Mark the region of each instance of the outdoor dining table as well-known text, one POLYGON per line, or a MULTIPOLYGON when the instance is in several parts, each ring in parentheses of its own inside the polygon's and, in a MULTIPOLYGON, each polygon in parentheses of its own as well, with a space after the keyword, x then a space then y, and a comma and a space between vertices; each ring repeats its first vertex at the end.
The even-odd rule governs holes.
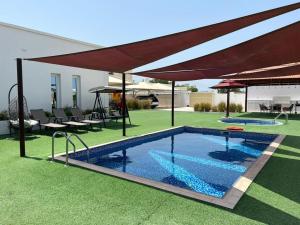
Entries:
POLYGON ((270 112, 272 112, 276 111, 280 112, 282 108, 282 105, 280 104, 271 104, 270 107, 270 112))

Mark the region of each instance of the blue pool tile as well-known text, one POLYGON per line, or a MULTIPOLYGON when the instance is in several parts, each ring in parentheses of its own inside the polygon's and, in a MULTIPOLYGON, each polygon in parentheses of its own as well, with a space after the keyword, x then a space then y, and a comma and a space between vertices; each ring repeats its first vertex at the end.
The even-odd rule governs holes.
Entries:
POLYGON ((137 176, 152 180, 169 184, 178 187, 216 197, 221 198, 225 195, 226 191, 230 189, 235 181, 253 164, 265 149, 276 137, 276 135, 263 134, 243 132, 228 132, 220 130, 204 128, 186 127, 177 128, 143 136, 120 141, 93 148, 89 152, 83 151, 70 154, 71 158, 137 176))

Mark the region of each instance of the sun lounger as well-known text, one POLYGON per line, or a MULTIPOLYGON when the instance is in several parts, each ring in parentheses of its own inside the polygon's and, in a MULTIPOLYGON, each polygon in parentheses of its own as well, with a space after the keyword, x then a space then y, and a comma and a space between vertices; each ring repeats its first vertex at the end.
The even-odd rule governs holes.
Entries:
POLYGON ((81 127, 89 125, 90 124, 74 121, 75 117, 72 117, 69 119, 62 108, 57 108, 59 109, 53 109, 53 112, 55 116, 55 122, 58 123, 66 125, 72 127, 81 127), (72 119, 74 120, 69 120, 72 119))
POLYGON ((30 110, 31 114, 34 119, 38 121, 38 124, 40 128, 40 132, 42 128, 43 127, 56 130, 57 129, 61 129, 66 127, 66 125, 54 123, 50 122, 50 118, 47 117, 45 113, 42 109, 36 109, 34 110, 30 110))
POLYGON ((82 123, 88 124, 92 127, 94 125, 99 125, 101 129, 101 123, 102 123, 104 122, 97 119, 92 119, 91 117, 88 119, 86 119, 82 112, 79 108, 73 108, 72 107, 71 112, 75 121, 82 123))

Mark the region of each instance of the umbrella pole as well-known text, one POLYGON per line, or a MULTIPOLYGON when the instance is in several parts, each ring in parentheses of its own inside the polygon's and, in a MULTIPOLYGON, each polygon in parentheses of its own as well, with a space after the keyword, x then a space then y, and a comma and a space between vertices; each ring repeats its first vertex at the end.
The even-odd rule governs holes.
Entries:
POLYGON ((229 112, 230 98, 230 90, 228 87, 227 92, 227 99, 226 114, 227 119, 229 116, 229 112))

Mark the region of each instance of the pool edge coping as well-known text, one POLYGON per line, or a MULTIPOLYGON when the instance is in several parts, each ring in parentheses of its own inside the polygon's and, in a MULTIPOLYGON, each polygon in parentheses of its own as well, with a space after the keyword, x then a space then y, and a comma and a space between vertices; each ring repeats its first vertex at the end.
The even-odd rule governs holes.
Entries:
MULTIPOLYGON (((226 193, 223 198, 219 198, 199 193, 171 185, 141 177, 121 172, 96 165, 69 158, 69 164, 75 166, 87 169, 92 171, 97 172, 122 179, 151 187, 168 192, 172 193, 192 199, 201 201, 209 203, 231 209, 233 209, 250 186, 256 177, 282 142, 285 139, 286 135, 278 134, 272 134, 277 136, 268 146, 262 153, 262 154, 248 169, 245 174, 244 174, 237 179, 232 186, 226 193)), ((168 131, 184 127, 201 128, 209 129, 211 130, 226 131, 226 130, 211 128, 200 127, 190 126, 178 126, 170 128, 152 132, 140 135, 129 137, 114 141, 92 146, 89 147, 92 148, 99 147, 124 141, 136 138, 140 138, 165 131, 168 131)), ((62 162, 66 161, 65 153, 55 154, 54 160, 62 162)), ((75 152, 79 152, 87 149, 83 148, 75 151, 75 152)), ((251 132, 243 131, 246 133, 252 133, 261 134, 256 132, 251 132)))

